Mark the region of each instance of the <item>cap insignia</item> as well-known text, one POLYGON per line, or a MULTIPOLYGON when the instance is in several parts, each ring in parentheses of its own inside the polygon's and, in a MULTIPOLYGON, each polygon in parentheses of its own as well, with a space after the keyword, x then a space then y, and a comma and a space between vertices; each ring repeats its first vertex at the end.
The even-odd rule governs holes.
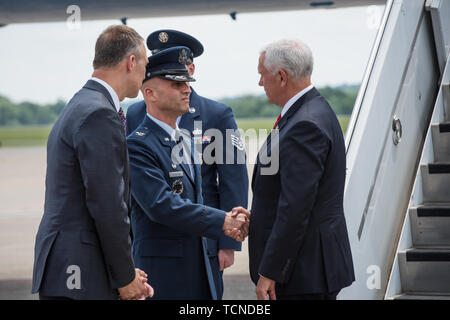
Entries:
POLYGON ((179 53, 179 57, 178 62, 183 65, 184 65, 188 64, 188 60, 187 51, 184 49, 182 49, 179 53))
POLYGON ((168 41, 169 37, 167 33, 165 32, 160 32, 158 36, 159 41, 163 43, 166 43, 168 41))

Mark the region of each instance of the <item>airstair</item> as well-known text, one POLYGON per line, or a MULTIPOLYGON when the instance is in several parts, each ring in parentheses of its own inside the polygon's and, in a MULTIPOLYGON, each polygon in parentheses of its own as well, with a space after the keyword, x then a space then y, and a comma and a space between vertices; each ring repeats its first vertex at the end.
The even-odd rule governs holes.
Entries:
POLYGON ((342 290, 338 299, 450 299, 450 55, 450 0, 389 0, 383 20, 355 106, 346 136, 347 158, 347 173, 344 206, 355 268, 356 281, 349 287, 342 290))
POLYGON ((449 31, 442 30, 442 19, 448 20, 450 16, 450 7, 447 1, 445 8, 442 1, 428 1, 426 9, 431 13, 435 38, 437 42, 437 56, 440 67, 444 66, 437 97, 424 145, 408 209, 407 216, 404 223, 385 298, 403 300, 409 299, 432 300, 450 300, 450 68, 449 43, 443 42, 449 31))
POLYGON ((408 235, 409 241, 404 240, 403 247, 410 243, 411 247, 398 249, 398 270, 400 275, 401 289, 401 294, 395 294, 386 298, 399 299, 450 299, 450 87, 449 83, 450 77, 450 65, 447 61, 445 83, 441 86, 435 111, 434 122, 430 126, 429 134, 431 138, 425 148, 430 154, 424 154, 423 159, 428 158, 428 163, 421 164, 419 171, 420 178, 416 180, 415 191, 411 205, 408 211, 410 221, 405 221, 403 233, 408 235), (414 198, 420 199, 420 191, 422 198, 421 204, 414 205, 414 198))

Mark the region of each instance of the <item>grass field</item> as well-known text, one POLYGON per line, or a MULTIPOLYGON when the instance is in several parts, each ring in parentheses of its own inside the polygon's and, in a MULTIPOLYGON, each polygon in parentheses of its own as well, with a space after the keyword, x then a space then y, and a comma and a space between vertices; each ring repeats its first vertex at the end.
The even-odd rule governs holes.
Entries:
POLYGON ((350 118, 350 116, 338 116, 338 118, 339 122, 344 134, 344 136, 347 130, 350 118))
POLYGON ((34 146, 41 146, 45 145, 52 126, 21 126, 19 127, 6 127, 0 128, 0 147, 11 147, 34 146))
MULTIPOLYGON (((0 128, 0 147, 12 147, 35 146, 43 146, 45 145, 52 126, 21 126, 23 127, 0 128)), ((256 118, 254 119, 237 119, 237 124, 239 128, 245 131, 249 129, 265 129, 270 130, 273 126, 275 120, 270 118, 256 118)), ((349 117, 345 116, 340 116, 339 120, 345 134, 349 121, 349 117)))

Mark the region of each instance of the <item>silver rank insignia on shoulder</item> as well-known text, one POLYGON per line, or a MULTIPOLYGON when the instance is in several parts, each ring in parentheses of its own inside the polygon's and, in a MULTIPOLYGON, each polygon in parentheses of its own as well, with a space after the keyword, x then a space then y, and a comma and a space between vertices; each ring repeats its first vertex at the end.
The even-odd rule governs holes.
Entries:
POLYGON ((145 133, 137 131, 135 134, 138 136, 144 136, 145 134, 145 133))
POLYGON ((174 194, 179 194, 183 193, 183 184, 181 180, 175 180, 172 185, 172 189, 174 194))
POLYGON ((196 110, 195 107, 190 107, 189 110, 190 113, 195 113, 196 110))
POLYGON ((244 144, 241 138, 241 137, 231 134, 231 141, 232 145, 236 147, 237 149, 241 151, 244 150, 244 144))
POLYGON ((167 142, 170 140, 168 139, 170 138, 166 137, 163 139, 167 142))

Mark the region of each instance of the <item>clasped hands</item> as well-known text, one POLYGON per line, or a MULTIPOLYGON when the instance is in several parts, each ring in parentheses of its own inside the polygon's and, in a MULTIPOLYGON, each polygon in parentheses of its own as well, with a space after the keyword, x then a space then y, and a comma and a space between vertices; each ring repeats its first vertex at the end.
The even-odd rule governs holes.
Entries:
POLYGON ((137 268, 135 270, 135 277, 133 281, 126 286, 118 288, 119 294, 119 300, 144 300, 148 297, 152 297, 154 293, 154 289, 147 283, 147 274, 143 271, 137 268))
POLYGON ((225 221, 223 226, 224 234, 238 241, 242 242, 248 234, 249 229, 250 217, 250 211, 242 207, 235 207, 231 211, 226 213, 225 221))

